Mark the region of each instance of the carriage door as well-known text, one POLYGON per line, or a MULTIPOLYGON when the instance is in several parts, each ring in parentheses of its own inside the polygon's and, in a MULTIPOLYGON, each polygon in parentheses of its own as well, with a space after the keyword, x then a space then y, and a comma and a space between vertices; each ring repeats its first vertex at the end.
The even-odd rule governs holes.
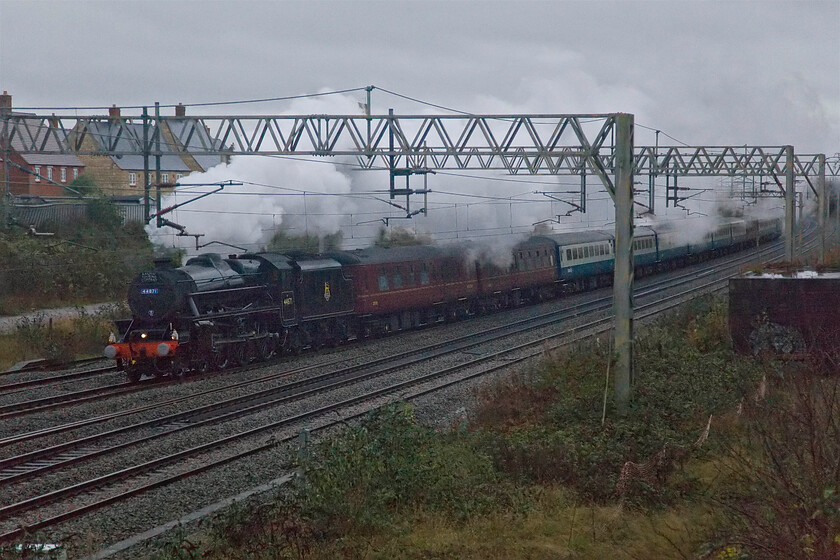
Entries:
POLYGON ((284 324, 291 324, 295 322, 296 317, 294 295, 293 291, 281 291, 282 307, 282 316, 284 324))

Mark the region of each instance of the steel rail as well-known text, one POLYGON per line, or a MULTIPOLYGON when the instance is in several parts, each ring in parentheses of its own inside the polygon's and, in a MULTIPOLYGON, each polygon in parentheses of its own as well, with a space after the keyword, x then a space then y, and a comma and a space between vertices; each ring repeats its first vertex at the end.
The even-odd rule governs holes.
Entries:
POLYGON ((0 396, 14 394, 26 388, 30 388, 45 385, 64 383, 68 381, 86 377, 91 377, 105 373, 116 371, 116 366, 107 366, 101 368, 89 370, 67 373, 54 376, 0 385, 0 396))
POLYGON ((22 367, 15 369, 14 367, 0 372, 0 377, 11 375, 36 371, 50 371, 68 369, 79 366, 98 361, 102 361, 104 358, 98 356, 96 357, 83 358, 62 364, 50 359, 44 358, 27 361, 22 367))

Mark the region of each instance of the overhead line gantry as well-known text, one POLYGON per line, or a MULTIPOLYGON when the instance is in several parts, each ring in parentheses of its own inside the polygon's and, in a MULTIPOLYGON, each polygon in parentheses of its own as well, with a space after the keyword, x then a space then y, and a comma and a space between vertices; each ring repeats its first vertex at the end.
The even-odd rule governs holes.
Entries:
MULTIPOLYGON (((796 155, 792 146, 634 146, 634 115, 622 113, 586 114, 406 115, 328 115, 162 116, 157 107, 153 117, 144 109, 141 116, 44 116, 2 114, 2 141, 8 147, 13 139, 27 151, 44 153, 49 135, 57 138, 61 153, 84 155, 142 155, 159 159, 162 155, 246 155, 354 157, 360 169, 389 171, 391 198, 404 194, 408 198, 414 190, 396 188, 394 177, 448 169, 498 171, 516 175, 577 175, 581 177, 581 196, 585 203, 586 175, 596 175, 615 203, 616 253, 614 278, 615 344, 617 354, 615 398, 620 409, 625 409, 631 398, 633 322, 633 256, 634 176, 773 176, 785 198, 786 258, 793 261, 796 224, 794 210, 795 176, 817 177, 816 193, 821 201, 820 224, 824 223, 825 175, 840 176, 840 158, 826 159, 824 155, 796 155), (108 121, 109 136, 95 138, 103 149, 94 153, 83 151, 84 140, 108 121), (165 125, 173 135, 174 143, 161 142, 161 130, 165 125)), ((653 211, 653 192, 649 193, 649 207, 653 211)))

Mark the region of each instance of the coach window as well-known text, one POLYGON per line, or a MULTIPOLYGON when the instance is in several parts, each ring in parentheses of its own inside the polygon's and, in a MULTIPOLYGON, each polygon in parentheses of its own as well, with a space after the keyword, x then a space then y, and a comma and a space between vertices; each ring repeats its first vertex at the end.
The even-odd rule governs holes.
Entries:
POLYGON ((572 250, 570 249, 566 249, 566 258, 567 260, 571 260, 572 258, 572 250))
POLYGON ((394 289, 398 289, 402 287, 403 281, 401 270, 398 268, 396 268, 393 273, 392 277, 392 281, 394 289))
POLYGON ((386 273, 384 270, 380 270, 378 274, 378 283, 380 291, 386 291, 389 289, 388 278, 386 273))

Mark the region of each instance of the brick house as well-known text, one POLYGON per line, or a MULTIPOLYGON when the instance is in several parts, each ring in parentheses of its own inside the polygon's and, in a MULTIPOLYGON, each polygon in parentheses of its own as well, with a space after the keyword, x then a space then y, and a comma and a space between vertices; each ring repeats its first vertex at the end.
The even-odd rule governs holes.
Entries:
MULTIPOLYGON (((77 156, 69 154, 45 153, 22 153, 27 139, 38 137, 47 139, 43 145, 44 152, 59 152, 59 134, 49 133, 40 136, 38 128, 44 126, 45 120, 39 117, 26 118, 29 114, 12 112, 12 96, 4 91, 0 99, 0 112, 7 112, 18 118, 18 130, 22 135, 14 135, 11 139, 9 150, 9 191, 14 196, 64 196, 74 194, 69 188, 70 183, 85 171, 85 165, 77 156)), ((0 137, 0 185, 5 182, 3 159, 7 152, 0 137)), ((52 123, 47 125, 54 128, 52 123)))
MULTIPOLYGON (((99 185, 108 189, 111 194, 135 194, 143 192, 145 184, 144 161, 143 156, 138 154, 118 155, 85 155, 80 153, 78 157, 85 165, 86 171, 99 185)), ((120 127, 129 127, 137 138, 142 138, 142 123, 127 123, 121 120, 120 108, 114 106, 109 109, 110 120, 106 122, 96 122, 91 124, 82 142, 80 151, 89 152, 96 151, 105 152, 112 138, 115 138, 120 127)), ((184 176, 195 171, 205 171, 222 161, 221 156, 183 154, 179 155, 161 155, 161 183, 175 183, 184 176)), ((185 115, 183 105, 176 108, 176 116, 185 118, 173 124, 175 135, 167 123, 162 124, 161 149, 166 152, 173 152, 175 144, 183 148, 176 139, 188 119, 185 115)), ((117 141, 114 151, 138 151, 132 148, 131 141, 121 136, 117 141)), ((149 161, 149 184, 155 184, 155 156, 150 156, 149 161)), ((196 134, 190 139, 189 146, 200 146, 202 141, 209 142, 209 134, 201 129, 208 138, 200 138, 196 134)), ((153 135, 155 123, 151 123, 148 134, 153 135)))

